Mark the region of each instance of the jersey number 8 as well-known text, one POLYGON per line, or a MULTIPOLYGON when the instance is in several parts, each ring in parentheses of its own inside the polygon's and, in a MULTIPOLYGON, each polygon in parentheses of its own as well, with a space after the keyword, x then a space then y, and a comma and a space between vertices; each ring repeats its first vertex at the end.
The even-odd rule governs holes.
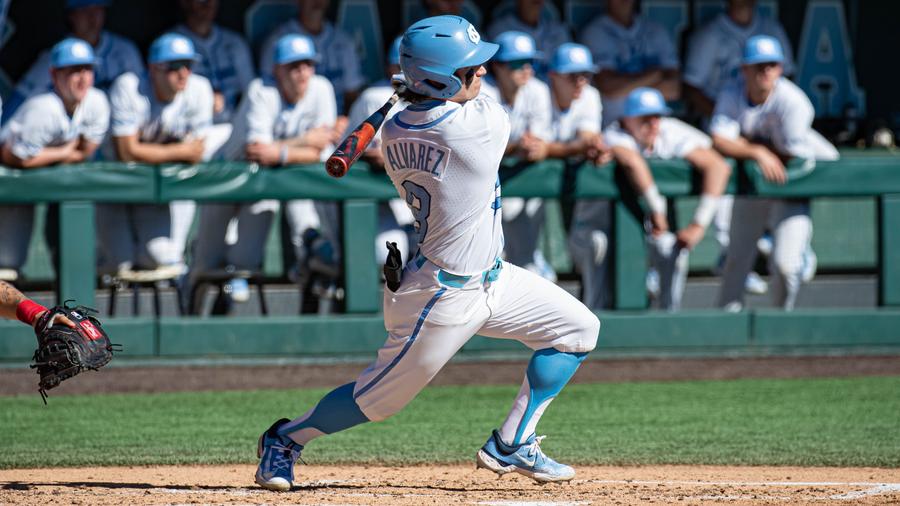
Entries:
POLYGON ((430 213, 430 204, 431 196, 425 188, 409 180, 405 180, 402 185, 406 193, 406 201, 414 217, 415 221, 414 225, 418 235, 418 244, 422 244, 427 233, 428 227, 427 219, 430 213), (414 205, 416 200, 418 201, 418 206, 414 205))

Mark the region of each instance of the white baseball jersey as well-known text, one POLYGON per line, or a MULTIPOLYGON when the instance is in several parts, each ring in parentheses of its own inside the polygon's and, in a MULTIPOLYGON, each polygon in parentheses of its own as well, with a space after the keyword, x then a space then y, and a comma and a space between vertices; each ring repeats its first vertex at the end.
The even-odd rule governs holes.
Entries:
MULTIPOLYGON (((107 92, 115 79, 123 73, 132 72, 140 75, 145 71, 141 54, 133 42, 125 38, 103 30, 100 36, 98 45, 93 48, 98 62, 94 69, 94 86, 102 91, 107 92)), ((7 115, 13 114, 20 104, 26 99, 37 94, 52 91, 53 86, 50 75, 50 51, 44 51, 28 71, 20 80, 13 93, 13 98, 9 101, 7 115)))
POLYGON ((308 130, 316 127, 333 125, 336 120, 336 112, 334 91, 330 82, 322 76, 314 75, 310 80, 304 96, 295 104, 285 103, 275 84, 262 79, 255 79, 248 89, 247 97, 250 104, 247 117, 247 143, 271 143, 275 141, 295 138, 300 136, 308 130))
POLYGON ((554 50, 562 44, 571 41, 569 29, 565 24, 559 21, 541 18, 536 27, 524 22, 514 13, 510 13, 493 21, 487 32, 487 40, 496 40, 499 34, 508 31, 520 31, 528 34, 534 39, 537 49, 542 52, 544 57, 535 62, 536 72, 540 77, 546 74, 546 63, 554 50))
POLYGON ((793 62, 790 42, 778 21, 764 16, 756 15, 748 26, 741 26, 734 23, 726 13, 721 13, 713 20, 701 28, 691 37, 683 75, 684 81, 701 90, 710 99, 715 100, 719 92, 731 81, 739 77, 743 50, 746 42, 750 37, 757 35, 766 35, 778 38, 783 48, 785 57, 784 72, 790 76, 793 72, 793 62))
MULTIPOLYGON (((679 61, 675 46, 663 26, 641 16, 635 16, 631 27, 624 27, 608 16, 602 16, 590 22, 583 30, 579 41, 590 49, 595 63, 600 71, 609 70, 619 73, 640 73, 654 68, 667 69, 679 69, 679 61)), ((621 117, 624 106, 625 98, 613 99, 603 96, 604 118, 604 127, 621 117)))
POLYGON ((510 141, 515 142, 519 140, 526 131, 539 138, 545 140, 552 140, 552 107, 549 87, 544 82, 532 77, 527 83, 518 90, 514 99, 514 103, 510 104, 504 102, 496 85, 491 81, 482 81, 482 89, 480 95, 489 97, 502 106, 509 116, 511 126, 510 141))
POLYGON ((347 33, 326 21, 323 25, 322 31, 318 34, 310 34, 295 18, 282 25, 269 36, 264 43, 260 55, 260 73, 264 76, 271 76, 274 68, 274 55, 275 45, 279 38, 287 34, 301 34, 311 38, 321 59, 316 68, 316 72, 331 81, 335 91, 338 107, 343 111, 343 94, 361 88, 365 83, 354 41, 347 33))
POLYGON ((193 43, 196 51, 200 56, 200 60, 193 66, 193 72, 208 79, 214 91, 222 93, 225 100, 225 109, 214 117, 214 123, 228 122, 240 99, 249 84, 255 77, 254 63, 248 44, 240 34, 214 25, 208 37, 204 38, 189 29, 186 25, 180 24, 172 31, 187 36, 193 43))
POLYGON ((103 141, 109 125, 110 107, 105 94, 96 88, 91 88, 72 116, 67 113, 61 98, 55 93, 46 93, 30 97, 17 111, 0 132, 0 142, 8 143, 13 154, 21 159, 28 159, 38 155, 43 148, 63 145, 81 136, 93 143, 99 144, 103 141))
POLYGON ((838 158, 837 149, 811 128, 815 110, 810 101, 803 91, 787 78, 780 78, 771 94, 764 103, 754 106, 747 101, 744 83, 740 80, 734 82, 725 87, 718 97, 710 126, 710 133, 729 139, 736 139, 740 136, 754 142, 760 142, 771 146, 779 153, 805 159, 833 160, 838 158))
POLYGON ((618 121, 604 130, 604 140, 611 147, 623 147, 634 150, 643 156, 663 159, 684 158, 695 149, 702 148, 708 148, 712 146, 711 140, 707 135, 693 127, 675 118, 663 117, 660 121, 660 127, 659 132, 652 146, 643 148, 638 144, 637 140, 622 127, 618 121))
POLYGON ((148 80, 141 80, 136 74, 128 73, 117 78, 110 91, 111 114, 111 135, 115 137, 138 134, 141 142, 158 143, 165 143, 182 141, 192 134, 202 135, 202 131, 212 124, 213 102, 213 92, 208 80, 201 76, 191 75, 184 91, 177 94, 171 102, 162 103, 157 100, 148 80))
POLYGON ((552 131, 552 140, 558 142, 568 142, 576 139, 577 135, 581 132, 599 133, 601 128, 602 108, 600 95, 598 90, 592 86, 586 85, 578 99, 573 100, 568 109, 564 111, 560 110, 555 102, 553 102, 552 131))
POLYGON ((510 122, 504 109, 491 98, 480 96, 463 104, 444 102, 409 106, 385 124, 382 133, 385 168, 401 197, 405 198, 416 220, 421 254, 436 265, 457 275, 480 274, 492 266, 500 256, 503 244, 498 168, 510 134, 510 122))

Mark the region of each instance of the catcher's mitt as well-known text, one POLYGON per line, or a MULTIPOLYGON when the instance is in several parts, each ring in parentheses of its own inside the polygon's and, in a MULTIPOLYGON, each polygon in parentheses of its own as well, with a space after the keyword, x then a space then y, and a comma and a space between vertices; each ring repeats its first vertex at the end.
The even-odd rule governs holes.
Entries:
POLYGON ((46 405, 46 391, 55 387, 63 381, 76 375, 87 369, 96 370, 105 365, 112 359, 114 349, 118 352, 121 348, 111 344, 108 336, 97 319, 92 314, 95 310, 83 306, 69 307, 67 300, 64 305, 54 307, 41 316, 35 327, 35 332, 38 342, 38 347, 34 354, 31 368, 35 368, 40 376, 39 391, 46 405), (53 318, 59 314, 66 316, 76 325, 74 329, 60 323, 53 324, 53 318))

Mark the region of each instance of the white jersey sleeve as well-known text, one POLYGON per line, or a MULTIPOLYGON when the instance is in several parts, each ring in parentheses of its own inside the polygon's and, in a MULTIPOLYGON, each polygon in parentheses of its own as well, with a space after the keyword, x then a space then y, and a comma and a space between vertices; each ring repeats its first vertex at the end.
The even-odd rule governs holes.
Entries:
POLYGON ((40 153, 43 148, 49 145, 58 138, 61 128, 57 116, 52 110, 52 103, 47 94, 35 96, 25 101, 3 128, 3 141, 7 144, 14 155, 23 160, 32 158, 40 153))
POLYGON ((635 139, 627 132, 624 129, 619 122, 614 122, 607 127, 603 132, 605 142, 610 148, 619 147, 628 149, 640 153, 641 151, 635 139))
POLYGON ((584 89, 581 96, 572 106, 577 108, 577 120, 575 123, 576 132, 582 132, 599 133, 602 120, 602 105, 599 91, 591 85, 587 85, 584 89))
POLYGON ((664 159, 685 158, 696 149, 707 149, 712 147, 711 139, 699 130, 675 118, 663 117, 661 121, 659 134, 655 142, 651 156, 664 159))
POLYGON ((316 119, 312 126, 317 127, 325 126, 330 128, 336 123, 337 113, 335 90, 331 82, 319 76, 314 76, 310 83, 307 93, 311 93, 310 97, 315 105, 315 115, 316 119))
POLYGON ((102 143, 109 129, 110 115, 110 105, 106 96, 102 91, 92 87, 81 106, 82 110, 81 115, 79 129, 82 136, 87 140, 98 145, 102 143))
POLYGON ((715 136, 719 136, 726 139, 734 140, 741 136, 741 125, 739 121, 741 113, 740 102, 742 99, 742 88, 737 84, 732 84, 721 91, 717 97, 709 128, 710 133, 715 136))
POLYGON ((257 143, 268 144, 274 142, 274 126, 280 107, 280 99, 277 89, 272 86, 267 86, 262 78, 258 78, 250 83, 245 100, 249 103, 246 114, 247 132, 246 144, 257 143))
POLYGON ((197 132, 209 127, 213 124, 214 102, 214 93, 209 80, 204 77, 197 75, 190 75, 188 86, 185 91, 189 96, 186 97, 187 107, 185 113, 188 117, 188 130, 191 132, 197 132))
POLYGON ((110 130, 112 136, 121 137, 129 136, 138 134, 142 125, 146 122, 149 116, 149 101, 139 92, 140 79, 133 73, 127 73, 119 77, 113 84, 110 90, 111 121, 110 130))

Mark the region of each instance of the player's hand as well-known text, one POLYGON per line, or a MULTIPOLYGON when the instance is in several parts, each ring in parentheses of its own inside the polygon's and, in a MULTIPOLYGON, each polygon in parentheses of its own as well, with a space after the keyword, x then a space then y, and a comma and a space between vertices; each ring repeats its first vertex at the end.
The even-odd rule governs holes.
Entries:
POLYGON ((541 161, 547 158, 548 152, 548 143, 542 139, 539 138, 532 135, 528 132, 525 132, 519 141, 520 147, 523 151, 526 159, 532 162, 541 161))
POLYGON ((344 133, 347 129, 349 121, 348 116, 341 115, 337 117, 334 127, 334 131, 336 136, 334 143, 336 143, 342 140, 344 133))
POLYGON ((214 93, 214 109, 213 107, 214 114, 219 114, 223 112, 225 108, 225 98, 222 93, 218 91, 214 93))
POLYGON ((766 180, 778 184, 784 184, 787 179, 785 168, 780 158, 771 151, 765 147, 761 146, 755 149, 754 159, 759 166, 763 175, 766 180))
POLYGON ((326 126, 320 126, 306 131, 301 138, 300 143, 303 146, 311 147, 322 150, 334 143, 336 134, 334 128, 326 126))
POLYGON ((274 143, 265 144, 261 143, 254 143, 246 145, 246 156, 248 161, 259 163, 259 164, 272 166, 280 164, 281 150, 281 145, 274 143))
MULTIPOLYGON (((54 324, 59 323, 63 324, 71 328, 75 328, 75 324, 67 317, 65 315, 57 314, 52 321, 51 326, 54 324)), ((49 311, 44 310, 46 311, 42 311, 36 315, 32 323, 33 326, 36 326, 39 321, 40 321, 42 316, 49 311)))
POLYGON ((654 236, 658 236, 669 230, 669 226, 667 220, 666 215, 661 213, 651 213, 650 217, 651 233, 654 236))
POLYGON ((608 163, 613 159, 613 155, 611 149, 603 142, 602 138, 598 136, 588 141, 586 152, 586 157, 596 165, 602 165, 608 163))
POLYGON ((680 248, 691 250, 701 241, 704 236, 705 232, 704 228, 698 224, 692 223, 686 227, 678 231, 676 238, 676 245, 680 248))
POLYGON ((204 139, 200 138, 196 138, 194 139, 186 140, 180 144, 181 154, 183 161, 190 163, 198 163, 202 161, 204 150, 204 139))

